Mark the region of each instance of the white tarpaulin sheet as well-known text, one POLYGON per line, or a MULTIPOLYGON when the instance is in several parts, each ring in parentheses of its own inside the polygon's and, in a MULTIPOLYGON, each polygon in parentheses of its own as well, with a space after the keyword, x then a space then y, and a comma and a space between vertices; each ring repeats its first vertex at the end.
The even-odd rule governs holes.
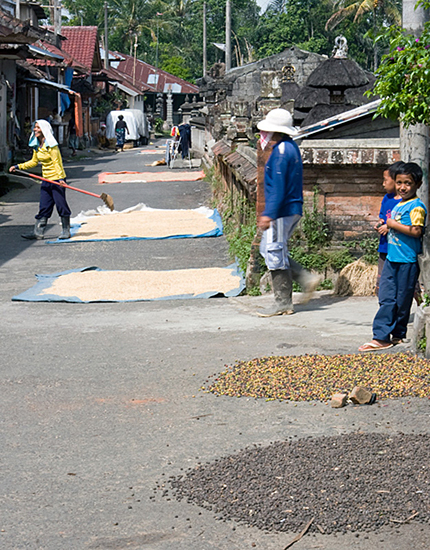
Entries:
POLYGON ((123 116, 128 128, 128 132, 126 129, 126 140, 138 141, 140 137, 149 137, 147 122, 146 117, 140 110, 134 109, 126 109, 121 111, 112 111, 107 115, 106 124, 107 138, 111 139, 115 138, 115 126, 121 114, 123 116))

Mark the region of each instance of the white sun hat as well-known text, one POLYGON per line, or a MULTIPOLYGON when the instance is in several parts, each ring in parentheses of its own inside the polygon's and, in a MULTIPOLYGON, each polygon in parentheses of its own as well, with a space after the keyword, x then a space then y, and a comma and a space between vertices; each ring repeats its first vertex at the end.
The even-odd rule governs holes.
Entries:
POLYGON ((293 120, 291 114, 287 110, 278 108, 270 111, 266 116, 266 118, 261 121, 257 124, 257 128, 262 131, 269 132, 277 132, 287 134, 291 136, 296 136, 298 133, 297 129, 293 126, 293 120))

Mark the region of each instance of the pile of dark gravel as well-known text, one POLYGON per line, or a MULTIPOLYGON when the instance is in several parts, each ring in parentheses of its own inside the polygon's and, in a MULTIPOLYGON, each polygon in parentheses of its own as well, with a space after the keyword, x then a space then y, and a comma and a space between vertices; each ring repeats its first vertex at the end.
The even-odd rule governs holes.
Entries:
POLYGON ((263 447, 246 448, 239 453, 198 467, 185 475, 170 479, 171 491, 177 500, 184 500, 214 511, 219 519, 233 519, 268 531, 297 531, 313 518, 315 518, 310 530, 328 533, 354 531, 372 531, 388 524, 395 526, 415 514, 414 521, 428 522, 430 512, 430 439, 428 435, 392 435, 354 433, 345 435, 279 442, 263 447))

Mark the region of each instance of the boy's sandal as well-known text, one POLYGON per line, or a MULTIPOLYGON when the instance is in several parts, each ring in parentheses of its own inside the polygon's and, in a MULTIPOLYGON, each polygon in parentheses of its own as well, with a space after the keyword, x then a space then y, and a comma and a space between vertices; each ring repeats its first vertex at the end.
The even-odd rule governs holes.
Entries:
POLYGON ((392 344, 395 345, 401 344, 405 342, 404 341, 402 338, 398 338, 394 337, 391 340, 392 344))
POLYGON ((393 347, 393 343, 389 342, 377 341, 373 341, 364 344, 358 348, 358 351, 362 352, 366 352, 382 350, 388 349, 392 347, 393 347))

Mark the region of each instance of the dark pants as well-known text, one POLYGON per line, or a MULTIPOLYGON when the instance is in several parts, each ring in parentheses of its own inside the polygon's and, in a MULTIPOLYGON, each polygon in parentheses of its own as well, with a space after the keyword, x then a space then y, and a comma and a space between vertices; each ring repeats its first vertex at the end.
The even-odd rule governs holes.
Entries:
POLYGON ((380 282, 379 297, 379 309, 373 321, 373 336, 375 340, 390 341, 390 335, 396 338, 404 338, 406 335, 408 322, 416 284, 419 273, 418 263, 404 263, 392 262, 385 260, 380 282))
POLYGON ((377 297, 379 293, 380 281, 381 277, 383 268, 387 255, 387 253, 380 252, 379 254, 378 263, 378 267, 377 280, 375 288, 375 294, 377 297))
POLYGON ((52 214, 55 205, 57 208, 58 213, 60 217, 70 217, 71 211, 67 203, 65 195, 66 190, 65 188, 55 184, 46 182, 42 182, 40 194, 39 213, 34 217, 37 219, 46 218, 50 218, 52 214))

